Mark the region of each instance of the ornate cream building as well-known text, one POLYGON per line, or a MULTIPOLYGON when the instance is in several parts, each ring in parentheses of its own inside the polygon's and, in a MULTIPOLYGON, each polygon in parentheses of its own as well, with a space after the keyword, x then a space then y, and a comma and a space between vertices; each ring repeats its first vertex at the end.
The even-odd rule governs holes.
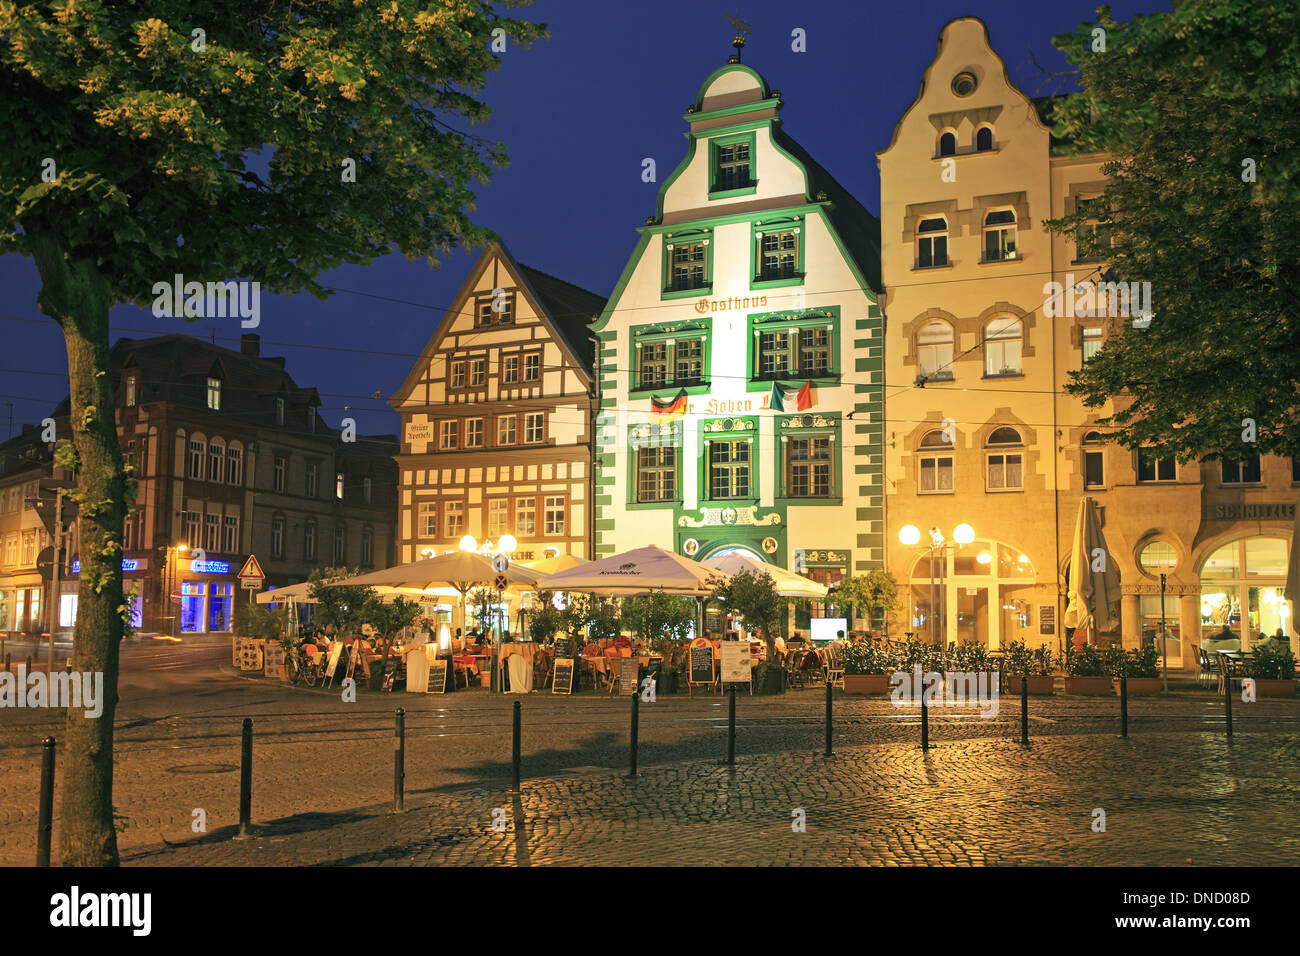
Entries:
POLYGON ((923 74, 920 94, 899 119, 888 147, 878 153, 882 193, 882 259, 886 298, 886 490, 889 566, 910 591, 905 629, 927 634, 934 614, 947 640, 977 640, 993 648, 1015 639, 1061 647, 1070 544, 1081 496, 1093 496, 1101 509, 1110 553, 1119 566, 1123 595, 1119 636, 1127 647, 1160 628, 1160 574, 1165 574, 1170 667, 1196 668, 1199 640, 1226 622, 1247 640, 1287 623, 1288 606, 1281 596, 1300 473, 1293 461, 1273 458, 1179 464, 1097 441, 1095 421, 1111 409, 1089 409, 1061 390, 1069 375, 1116 334, 1141 334, 1129 317, 1048 316, 1047 282, 1073 287, 1102 279, 1105 262, 1081 259, 1073 237, 1047 233, 1042 221, 1074 212, 1104 191, 1103 155, 1067 155, 1045 125, 1046 102, 1032 100, 1013 85, 980 20, 964 16, 942 27, 937 55, 923 74), (945 548, 936 561, 939 599, 931 610, 929 555, 899 542, 901 527, 938 528, 950 543, 960 522, 975 528, 973 544, 945 548))

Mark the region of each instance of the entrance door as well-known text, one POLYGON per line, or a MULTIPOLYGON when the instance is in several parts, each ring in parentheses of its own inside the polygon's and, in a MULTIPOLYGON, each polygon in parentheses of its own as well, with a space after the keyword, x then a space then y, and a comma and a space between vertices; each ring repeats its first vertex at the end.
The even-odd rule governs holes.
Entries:
POLYGON ((982 586, 967 586, 963 584, 951 589, 956 591, 956 612, 955 631, 950 632, 950 640, 960 643, 967 642, 979 643, 987 647, 989 639, 989 588, 982 586))

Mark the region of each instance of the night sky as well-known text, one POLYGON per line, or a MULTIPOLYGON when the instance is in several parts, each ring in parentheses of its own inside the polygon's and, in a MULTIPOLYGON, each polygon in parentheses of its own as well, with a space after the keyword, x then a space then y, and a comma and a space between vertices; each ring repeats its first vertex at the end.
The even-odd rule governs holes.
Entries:
MULTIPOLYGON (((638 240, 636 230, 653 211, 657 189, 686 154, 684 113, 705 77, 727 61, 733 31, 723 12, 745 19, 754 29, 742 58, 783 94, 785 129, 873 213, 881 208, 875 152, 887 146, 895 123, 917 95, 922 72, 934 55, 941 26, 958 15, 980 16, 1014 83, 1032 97, 1069 89, 1040 70, 1061 71, 1068 65, 1049 40, 1091 18, 1098 0, 1024 0, 1020 2, 778 2, 771 0, 664 0, 651 4, 627 0, 542 0, 511 15, 548 24, 552 37, 527 49, 510 47, 482 96, 494 112, 488 125, 474 131, 505 143, 511 163, 480 190, 475 221, 498 232, 518 260, 607 297, 638 240), (642 160, 656 161, 659 183, 641 182, 642 160), (791 31, 806 30, 807 53, 791 52, 791 31)), ((403 381, 478 254, 457 254, 434 270, 394 254, 369 267, 346 267, 323 275, 322 283, 339 291, 324 302, 307 295, 261 298, 262 355, 284 355, 297 384, 319 389, 324 419, 335 427, 346 413, 356 417, 360 433, 398 432, 398 420, 385 401, 403 381)), ((7 433, 11 402, 14 428, 43 418, 67 394, 65 353, 59 329, 35 306, 39 280, 32 261, 12 254, 0 259, 0 322, 7 357, 0 359, 0 434, 7 433)), ((183 331, 238 349, 239 319, 192 321, 156 319, 146 310, 121 305, 112 311, 112 340, 183 331)), ((1111 3, 1117 17, 1169 9, 1167 3, 1111 3)))

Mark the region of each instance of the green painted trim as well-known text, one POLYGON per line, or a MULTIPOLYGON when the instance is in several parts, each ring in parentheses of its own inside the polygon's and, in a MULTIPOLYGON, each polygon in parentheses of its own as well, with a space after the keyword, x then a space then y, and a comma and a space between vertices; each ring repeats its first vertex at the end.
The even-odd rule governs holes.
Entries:
MULTIPOLYGON (((637 344, 656 344, 672 340, 689 339, 699 339, 703 340, 702 369, 705 376, 709 373, 713 356, 712 335, 712 315, 702 318, 634 326, 630 326, 628 330, 631 343, 631 360, 627 370, 628 398, 639 398, 662 393, 674 394, 681 386, 670 380, 656 388, 640 388, 635 385, 639 380, 641 348, 637 344), (697 324, 700 328, 689 328, 697 324)), ((694 385, 684 386, 688 395, 706 394, 711 388, 713 383, 707 381, 694 385)), ((675 370, 676 351, 671 349, 668 360, 670 374, 675 370)))
POLYGON ((876 290, 871 288, 852 257, 848 254, 847 250, 832 223, 826 210, 824 208, 817 210, 823 219, 826 229, 834 241, 842 259, 854 276, 864 294, 872 304, 878 303, 878 294, 883 290, 876 290))
POLYGON ((778 214, 783 217, 806 216, 817 211, 817 205, 799 205, 759 211, 751 211, 743 213, 720 214, 669 224, 659 224, 643 227, 642 232, 648 234, 659 234, 691 228, 714 228, 718 226, 749 222, 759 218, 771 218, 778 214))
POLYGON ((713 135, 709 137, 708 199, 711 200, 755 194, 759 180, 756 161, 756 130, 751 130, 727 135, 713 135), (717 152, 720 147, 738 145, 746 143, 749 147, 749 175, 750 185, 722 190, 717 187, 718 173, 718 161, 717 152))
POLYGON ((595 523, 597 530, 610 531, 614 530, 615 523, 615 519, 597 519, 595 523))
POLYGON ((817 412, 821 417, 833 423, 830 427, 799 426, 784 428, 782 419, 809 413, 779 412, 773 415, 774 438, 778 445, 778 452, 773 463, 776 480, 775 500, 785 506, 824 505, 841 504, 843 500, 843 463, 842 414, 838 412, 817 412), (787 480, 786 441, 787 437, 831 437, 831 455, 832 495, 825 497, 796 497, 788 494, 787 480))
POLYGON ((745 507, 759 504, 761 496, 761 477, 762 465, 759 418, 755 416, 714 416, 697 422, 698 493, 697 498, 701 509, 709 505, 739 507, 742 502, 745 507), (717 440, 729 441, 737 439, 750 439, 750 495, 744 498, 713 499, 709 493, 712 485, 708 481, 708 457, 705 451, 705 443, 717 440), (705 427, 710 421, 750 421, 754 427, 747 429, 734 429, 706 432, 705 427))
MULTIPOLYGON (((707 111, 690 112, 683 114, 682 119, 690 123, 712 120, 772 108, 780 109, 783 105, 783 101, 779 97, 769 96, 759 101, 707 111)), ((767 123, 771 119, 765 119, 756 122, 767 123)))
POLYGON ((638 428, 648 428, 645 424, 630 425, 627 429, 626 503, 625 508, 632 511, 649 510, 674 510, 680 507, 683 501, 682 472, 682 463, 684 455, 684 447, 682 421, 678 420, 670 424, 676 453, 674 471, 676 497, 662 501, 650 502, 642 502, 637 500, 636 496, 639 485, 637 478, 637 451, 640 445, 634 444, 632 432, 638 428))
POLYGON ((710 85, 719 77, 729 72, 737 71, 747 73, 758 81, 764 100, 772 98, 770 89, 763 77, 754 69, 746 65, 738 63, 728 63, 709 74, 698 89, 695 104, 698 109, 702 104, 705 93, 710 85))
MULTIPOLYGON (((642 232, 637 244, 614 289, 601 315, 590 327, 594 332, 601 333, 616 310, 621 297, 637 266, 640 262, 651 239, 651 234, 647 232, 642 232)), ((607 334, 616 335, 616 331, 607 334)))
POLYGON ((661 300, 706 297, 712 294, 713 280, 714 245, 712 228, 701 228, 690 223, 672 234, 665 233, 661 240, 661 278, 660 282, 661 300), (704 286, 677 290, 670 287, 672 275, 669 246, 680 243, 692 245, 702 243, 705 250, 704 286))
POLYGON ((775 381, 798 383, 811 380, 815 387, 829 388, 841 384, 840 306, 829 306, 818 309, 757 313, 750 313, 747 317, 748 380, 746 384, 746 392, 770 391, 775 381), (758 332, 786 330, 822 326, 831 323, 829 374, 811 378, 792 371, 775 378, 759 377, 758 332))
POLYGON ((750 250, 750 289, 761 289, 787 287, 803 285, 805 277, 805 251, 807 239, 807 225, 804 216, 774 217, 758 217, 751 221, 750 250), (759 233, 769 231, 789 231, 793 228, 798 230, 798 239, 796 246, 796 276, 787 278, 765 279, 760 278, 761 253, 759 233))

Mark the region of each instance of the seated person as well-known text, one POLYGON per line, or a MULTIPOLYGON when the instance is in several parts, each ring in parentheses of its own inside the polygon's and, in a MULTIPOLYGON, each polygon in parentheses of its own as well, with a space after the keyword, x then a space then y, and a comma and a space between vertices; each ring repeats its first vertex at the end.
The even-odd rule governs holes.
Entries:
POLYGON ((1270 636, 1265 636, 1262 631, 1260 637, 1260 642, 1269 644, 1270 647, 1277 650, 1287 650, 1290 646, 1290 641, 1280 626, 1274 635, 1270 636))
POLYGON ((1229 625, 1225 622, 1220 632, 1203 638, 1201 645, 1211 653, 1228 650, 1240 650, 1240 638, 1230 629, 1229 625))

